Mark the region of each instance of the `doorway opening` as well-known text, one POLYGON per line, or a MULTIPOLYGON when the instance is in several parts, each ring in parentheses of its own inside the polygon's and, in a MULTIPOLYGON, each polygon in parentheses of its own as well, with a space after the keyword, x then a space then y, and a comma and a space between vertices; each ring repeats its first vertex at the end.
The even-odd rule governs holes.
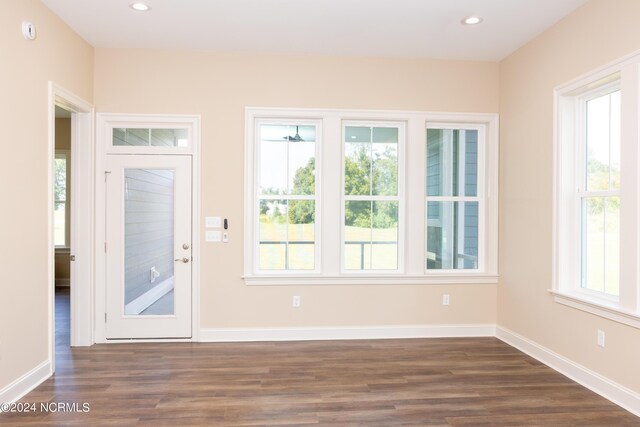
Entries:
POLYGON ((69 355, 69 347, 93 345, 93 303, 94 267, 93 244, 95 232, 94 221, 94 169, 93 106, 55 83, 49 81, 48 176, 48 242, 49 250, 48 269, 49 329, 48 340, 50 373, 55 373, 57 352, 65 360, 64 354, 69 355))
POLYGON ((70 344, 70 312, 71 276, 71 227, 73 220, 71 209, 72 153, 72 145, 71 128, 72 112, 56 105, 55 110, 55 117, 53 178, 54 182, 53 209, 54 271, 55 301, 54 305, 55 331, 55 355, 56 367, 60 368, 60 362, 66 359, 65 355, 69 352, 70 344))

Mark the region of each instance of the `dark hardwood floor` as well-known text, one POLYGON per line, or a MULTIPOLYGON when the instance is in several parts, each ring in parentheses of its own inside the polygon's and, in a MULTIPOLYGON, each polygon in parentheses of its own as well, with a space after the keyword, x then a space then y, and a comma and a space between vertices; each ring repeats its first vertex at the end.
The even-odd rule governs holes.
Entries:
POLYGON ((57 315, 59 329, 56 374, 24 398, 21 402, 76 403, 80 411, 87 402, 90 412, 44 412, 0 415, 0 424, 12 426, 175 426, 336 425, 361 426, 473 426, 528 425, 625 426, 640 425, 640 419, 495 338, 433 339, 213 344, 203 343, 127 344, 96 345, 90 348, 68 349, 68 295, 61 295, 57 315))

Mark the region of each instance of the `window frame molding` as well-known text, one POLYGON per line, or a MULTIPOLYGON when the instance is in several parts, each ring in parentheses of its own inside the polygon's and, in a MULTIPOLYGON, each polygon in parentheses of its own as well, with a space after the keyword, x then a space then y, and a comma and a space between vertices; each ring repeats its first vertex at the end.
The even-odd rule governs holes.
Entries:
POLYGON ((640 141, 640 50, 598 68, 554 89, 553 214, 552 286, 549 290, 554 302, 640 329, 640 269, 638 265, 640 240, 640 229, 637 218, 640 213, 640 159, 638 145, 640 141), (584 130, 578 126, 584 122, 581 118, 586 101, 603 94, 612 92, 618 88, 621 92, 621 188, 619 192, 621 198, 620 225, 621 236, 628 236, 620 239, 620 291, 618 297, 581 288, 581 220, 576 220, 579 211, 580 193, 585 185, 578 185, 578 174, 584 171, 584 130))
POLYGON ((498 284, 498 192, 499 118, 497 113, 451 113, 389 110, 371 110, 245 107, 244 199, 244 262, 242 278, 246 285, 395 285, 498 284), (318 141, 322 168, 319 174, 323 191, 317 195, 321 205, 321 234, 322 244, 319 248, 322 270, 316 273, 278 271, 272 274, 257 274, 255 270, 254 248, 255 238, 254 215, 256 175, 256 123, 258 119, 275 120, 317 120, 321 122, 323 141, 318 141), (404 225, 404 236, 399 234, 404 259, 398 270, 356 271, 342 270, 342 226, 343 158, 344 154, 343 123, 356 122, 405 122, 405 137, 404 164, 399 166, 400 171, 404 165, 404 208, 399 219, 404 225), (486 230, 485 249, 486 258, 485 271, 426 271, 424 238, 410 239, 406 237, 407 231, 416 236, 425 236, 426 125, 433 122, 454 125, 486 125, 485 184, 487 201, 485 206, 486 230))

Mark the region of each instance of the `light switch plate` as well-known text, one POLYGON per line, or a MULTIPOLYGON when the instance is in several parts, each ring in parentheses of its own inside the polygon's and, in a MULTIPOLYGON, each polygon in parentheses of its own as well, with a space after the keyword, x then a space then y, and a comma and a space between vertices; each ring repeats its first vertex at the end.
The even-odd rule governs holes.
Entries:
POLYGON ((217 216, 207 216, 205 219, 205 224, 206 228, 220 228, 221 226, 221 217, 217 216))
POLYGON ((222 239, 221 232, 219 231, 206 231, 205 238, 206 242, 220 242, 222 239))

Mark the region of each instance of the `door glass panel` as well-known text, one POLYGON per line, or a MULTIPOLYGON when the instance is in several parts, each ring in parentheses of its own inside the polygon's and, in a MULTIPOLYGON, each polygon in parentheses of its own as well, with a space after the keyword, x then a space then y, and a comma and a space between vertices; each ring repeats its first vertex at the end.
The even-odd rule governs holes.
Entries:
POLYGON ((174 195, 175 169, 124 169, 124 178, 124 314, 129 315, 174 315, 174 195))

